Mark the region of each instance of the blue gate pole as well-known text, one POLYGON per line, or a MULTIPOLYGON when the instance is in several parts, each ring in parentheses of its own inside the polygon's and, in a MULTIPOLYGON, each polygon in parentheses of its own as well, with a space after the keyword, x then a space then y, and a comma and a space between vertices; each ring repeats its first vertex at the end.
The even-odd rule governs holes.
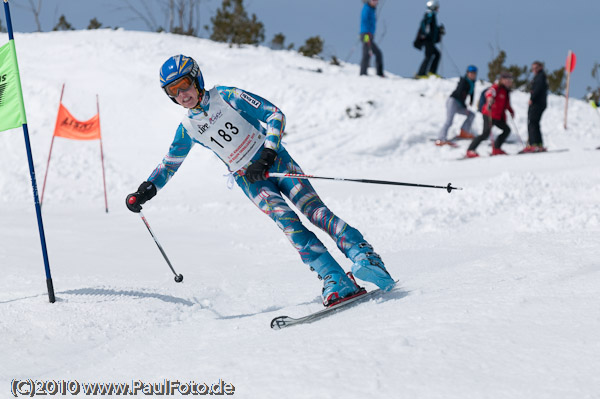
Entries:
MULTIPOLYGON (((22 125, 23 129, 31 179, 35 206, 43 257, 44 262, 49 300, 50 304, 55 302, 55 297, 48 257, 41 210, 38 195, 37 182, 36 184, 35 172, 31 148, 27 123, 22 125)), ((14 40, 13 31, 8 0, 4 0, 4 6, 7 24, 7 29, 9 37, 9 40, 14 40)))

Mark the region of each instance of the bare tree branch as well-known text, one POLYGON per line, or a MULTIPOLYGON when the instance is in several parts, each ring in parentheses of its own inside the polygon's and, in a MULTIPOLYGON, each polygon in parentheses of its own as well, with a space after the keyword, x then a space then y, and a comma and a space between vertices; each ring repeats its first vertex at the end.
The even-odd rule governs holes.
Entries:
POLYGON ((37 28, 37 32, 42 32, 41 25, 39 18, 41 10, 42 2, 42 0, 38 0, 37 8, 36 5, 35 7, 34 0, 28 0, 29 4, 29 8, 26 7, 19 4, 16 4, 16 6, 24 9, 28 9, 33 13, 35 21, 37 28))
POLYGON ((159 27, 155 19, 153 14, 147 4, 142 3, 141 9, 132 4, 132 0, 124 0, 125 6, 117 7, 117 10, 128 10, 136 16, 128 20, 142 20, 146 25, 150 31, 157 31, 159 27))
POLYGON ((140 4, 134 4, 135 0, 123 0, 123 5, 116 8, 117 11, 121 10, 125 10, 134 15, 127 20, 140 20, 144 22, 150 31, 157 31, 161 28, 169 32, 192 35, 197 35, 200 29, 194 27, 200 25, 200 13, 199 9, 202 0, 154 0, 159 7, 160 19, 163 19, 162 24, 157 22, 151 6, 147 4, 148 0, 143 1, 139 0, 140 4))

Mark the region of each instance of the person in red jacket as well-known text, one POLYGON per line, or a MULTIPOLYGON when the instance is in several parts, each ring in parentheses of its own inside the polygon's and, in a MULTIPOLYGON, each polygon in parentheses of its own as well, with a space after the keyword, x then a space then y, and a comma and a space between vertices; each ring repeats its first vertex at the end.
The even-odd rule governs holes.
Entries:
POLYGON ((502 130, 502 134, 497 137, 494 143, 491 155, 506 155, 506 153, 500 148, 510 133, 510 129, 506 122, 506 111, 508 111, 514 119, 514 112, 510 103, 510 91, 513 81, 511 72, 502 72, 499 80, 488 89, 486 95, 486 103, 483 108, 482 112, 484 119, 484 125, 482 134, 474 138, 467 151, 466 157, 473 158, 479 156, 475 150, 480 143, 488 138, 491 132, 492 126, 497 126, 502 130))

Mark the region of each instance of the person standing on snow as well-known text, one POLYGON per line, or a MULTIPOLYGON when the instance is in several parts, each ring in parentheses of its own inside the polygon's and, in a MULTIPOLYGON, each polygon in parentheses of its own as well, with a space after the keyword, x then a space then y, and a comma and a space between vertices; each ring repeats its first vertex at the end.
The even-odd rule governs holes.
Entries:
POLYGON ((437 69, 441 56, 440 51, 436 48, 435 44, 441 41, 441 36, 445 34, 445 29, 443 25, 438 26, 437 21, 437 15, 440 5, 438 0, 430 0, 426 2, 427 10, 421 22, 418 35, 418 40, 420 43, 420 47, 425 46, 425 56, 417 74, 416 78, 425 78, 431 75, 437 75, 437 69))
POLYGON ((250 200, 279 226, 299 253, 301 260, 325 282, 322 292, 323 304, 329 306, 364 291, 355 283, 352 273, 359 279, 373 283, 385 290, 391 290, 395 283, 387 271, 380 257, 357 229, 352 227, 339 218, 325 205, 307 180, 268 177, 268 172, 303 173, 300 167, 281 144, 281 138, 285 125, 285 116, 276 106, 259 96, 234 87, 220 86, 205 91, 203 77, 198 65, 192 58, 182 55, 177 55, 168 59, 160 68, 160 85, 172 101, 188 110, 178 127, 168 153, 146 181, 141 184, 136 192, 127 196, 126 205, 133 212, 140 212, 142 205, 155 196, 176 172, 195 143, 211 150, 226 164, 238 185, 250 200), (307 229, 286 202, 285 195, 312 223, 330 235, 338 247, 353 264, 351 273, 346 274, 314 233, 307 229))
POLYGON ((543 64, 539 61, 534 61, 531 67, 534 77, 531 88, 528 112, 528 144, 522 152, 543 152, 547 150, 543 146, 542 134, 540 127, 540 123, 542 115, 547 106, 548 83, 543 64))
POLYGON ((367 75, 367 71, 371 55, 375 55, 376 69, 377 76, 384 77, 383 68, 383 57, 381 51, 374 41, 374 37, 376 26, 376 14, 375 10, 378 4, 379 0, 366 0, 361 13, 361 20, 360 35, 363 46, 363 50, 360 71, 360 75, 367 75))
POLYGON ((467 117, 462 126, 459 134, 455 138, 464 139, 471 139, 475 136, 471 132, 471 127, 475 114, 466 107, 466 97, 470 95, 470 100, 469 104, 473 106, 473 101, 475 85, 475 81, 477 76, 477 67, 471 64, 467 69, 465 76, 461 77, 456 89, 451 95, 446 102, 447 116, 446 122, 443 126, 435 143, 438 146, 448 145, 455 146, 455 144, 447 140, 447 134, 449 129, 452 124, 455 114, 458 113, 467 117))
POLYGON ((466 155, 467 158, 473 158, 479 156, 475 150, 480 143, 489 137, 493 125, 497 126, 504 132, 496 138, 491 155, 507 155, 501 148, 501 146, 509 135, 511 130, 507 124, 505 111, 508 111, 514 119, 514 112, 510 103, 510 91, 513 81, 512 74, 506 71, 501 73, 499 81, 498 81, 488 88, 485 95, 486 101, 482 111, 484 123, 483 131, 482 135, 475 137, 468 148, 466 155))

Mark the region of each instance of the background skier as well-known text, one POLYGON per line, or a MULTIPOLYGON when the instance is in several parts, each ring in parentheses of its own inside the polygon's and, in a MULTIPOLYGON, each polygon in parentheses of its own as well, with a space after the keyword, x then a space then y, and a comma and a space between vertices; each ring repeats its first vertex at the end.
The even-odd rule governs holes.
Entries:
POLYGON ((542 134, 540 127, 540 123, 542 115, 547 106, 548 83, 543 64, 539 61, 534 61, 531 67, 534 77, 531 88, 528 112, 528 144, 522 152, 542 152, 547 150, 543 146, 542 134))
POLYGON ((447 115, 447 119, 440 132, 435 144, 439 146, 446 145, 453 145, 453 143, 447 140, 447 134, 448 130, 452 124, 455 114, 458 113, 462 115, 466 115, 466 119, 462 124, 460 132, 456 137, 460 139, 471 139, 475 136, 471 132, 471 127, 475 114, 466 107, 466 97, 470 95, 470 100, 469 104, 473 106, 473 101, 475 85, 475 81, 477 76, 477 67, 471 64, 467 69, 465 76, 460 78, 459 82, 455 90, 451 95, 446 102, 447 115))
POLYGON ((285 125, 285 117, 277 107, 259 96, 233 87, 218 86, 206 92, 202 74, 197 64, 192 58, 182 55, 170 57, 161 67, 160 74, 161 87, 172 101, 189 110, 178 127, 168 153, 146 181, 141 184, 136 192, 127 196, 126 205, 133 212, 140 212, 142 204, 154 197, 176 172, 195 143, 212 150, 228 167, 238 185, 252 202, 281 228, 298 252, 303 262, 316 272, 324 283, 322 294, 324 306, 329 306, 344 298, 361 293, 351 274, 347 276, 342 268, 333 258, 319 239, 301 223, 297 215, 286 203, 283 194, 314 224, 331 236, 340 250, 353 262, 352 271, 356 277, 373 283, 388 291, 394 284, 380 257, 365 240, 359 231, 345 223, 326 207, 308 181, 304 180, 283 178, 267 178, 267 172, 302 173, 300 166, 293 160, 281 144, 281 138, 285 125), (266 125, 266 129, 261 126, 261 121, 266 125))
POLYGON ((440 51, 436 48, 435 44, 441 41, 441 37, 445 32, 445 27, 437 25, 437 13, 440 6, 438 0, 430 0, 426 2, 427 10, 422 20, 418 34, 419 48, 423 46, 425 47, 425 55, 416 77, 426 77, 433 74, 437 74, 437 69, 441 56, 440 51))
POLYGON ((362 8, 361 17, 360 37, 363 44, 363 50, 360 71, 360 75, 367 75, 367 71, 371 55, 375 55, 376 71, 378 76, 384 77, 383 68, 383 58, 382 53, 378 46, 374 43, 374 38, 376 26, 376 13, 375 11, 378 4, 378 0, 367 0, 362 8))
POLYGON ((500 147, 509 135, 511 130, 507 124, 505 110, 509 112, 514 119, 514 112, 510 103, 510 91, 513 81, 512 74, 506 71, 501 73, 499 81, 493 84, 486 92, 486 103, 482 111, 484 124, 482 135, 475 137, 471 143, 467 151, 466 157, 471 158, 480 156, 475 151, 477 147, 481 142, 489 137, 493 125, 497 126, 504 132, 496 138, 491 155, 507 155, 500 147))

